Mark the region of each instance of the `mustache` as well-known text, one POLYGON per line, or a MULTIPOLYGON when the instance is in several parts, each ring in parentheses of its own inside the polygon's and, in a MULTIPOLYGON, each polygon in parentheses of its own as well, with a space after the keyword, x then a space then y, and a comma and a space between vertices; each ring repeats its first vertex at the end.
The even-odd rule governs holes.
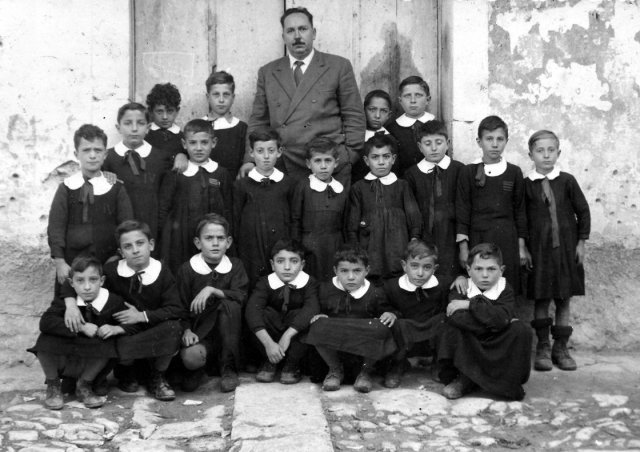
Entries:
POLYGON ((296 38, 293 43, 293 45, 302 44, 304 44, 304 41, 302 39, 298 38, 296 38))

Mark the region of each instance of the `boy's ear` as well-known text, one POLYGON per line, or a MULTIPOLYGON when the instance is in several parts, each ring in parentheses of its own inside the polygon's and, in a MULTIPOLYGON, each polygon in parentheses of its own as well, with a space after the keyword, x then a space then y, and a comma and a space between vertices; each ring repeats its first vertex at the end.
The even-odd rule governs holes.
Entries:
POLYGON ((407 270, 407 262, 405 260, 401 260, 400 262, 404 273, 406 274, 407 273, 406 268, 407 270))
POLYGON ((337 270, 337 266, 333 266, 333 270, 335 275, 337 276, 338 272, 337 270))
POLYGON ((194 237, 193 242, 197 249, 200 250, 201 250, 201 243, 199 237, 194 237))
POLYGON ((102 287, 106 279, 106 278, 103 274, 100 278, 100 286, 102 287))
POLYGON ((275 271, 275 265, 273 259, 271 259, 269 260, 271 267, 272 271, 276 272, 275 271))
POLYGON ((311 169, 311 164, 309 159, 305 159, 305 162, 308 169, 311 169))
POLYGON ((153 238, 151 238, 150 240, 149 238, 150 250, 151 251, 153 251, 155 247, 155 242, 153 238))
POLYGON ((186 141, 183 137, 181 140, 181 142, 184 150, 185 148, 186 150, 187 145, 186 141))
POLYGON ((363 157, 362 157, 366 165, 369 166, 369 159, 367 155, 363 155, 363 157))
POLYGON ((217 145, 218 139, 217 137, 213 136, 211 140, 212 142, 212 150, 217 145))
POLYGON ((283 151, 284 153, 284 148, 283 146, 279 146, 277 150, 278 156, 282 155, 283 151))
POLYGON ((470 273, 471 267, 467 264, 466 263, 465 267, 468 275, 470 276, 470 273))
POLYGON ((533 161, 533 157, 531 152, 529 150, 528 154, 529 158, 533 161))
POLYGON ((559 157, 561 153, 561 151, 558 147, 558 152, 557 153, 559 157))
POLYGON ((370 268, 371 267, 367 266, 365 267, 365 271, 364 273, 365 277, 369 274, 370 268))
POLYGON ((435 264, 433 268, 434 268, 434 272, 439 268, 439 264, 435 264))
POLYGON ((303 270, 306 262, 303 258, 301 261, 301 265, 300 269, 303 270))
POLYGON ((505 265, 501 265, 500 268, 501 274, 504 274, 504 272, 506 268, 506 266, 505 265))
POLYGON ((391 160, 392 164, 395 163, 397 156, 397 154, 392 154, 391 160))
POLYGON ((229 248, 233 243, 233 237, 230 235, 227 236, 227 242, 229 248))

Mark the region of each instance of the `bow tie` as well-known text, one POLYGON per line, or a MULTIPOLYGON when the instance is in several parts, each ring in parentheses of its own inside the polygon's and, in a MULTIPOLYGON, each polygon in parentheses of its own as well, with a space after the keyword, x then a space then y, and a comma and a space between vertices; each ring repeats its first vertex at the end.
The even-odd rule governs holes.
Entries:
POLYGON ((281 296, 282 294, 283 302, 281 310, 284 313, 288 312, 287 311, 290 300, 291 289, 296 289, 296 286, 292 284, 285 284, 282 289, 281 296))
POLYGON ((142 282, 142 274, 146 273, 143 271, 136 271, 134 275, 131 278, 129 292, 132 293, 136 292, 136 293, 140 294, 142 290, 143 285, 142 282))
POLYGON ((80 201, 83 207, 82 212, 82 219, 83 223, 89 223, 89 206, 94 204, 94 190, 93 185, 86 180, 82 187, 81 193, 81 197, 80 201))
POLYGON ((146 170, 146 164, 144 160, 136 151, 132 150, 128 150, 125 154, 124 158, 128 163, 130 167, 133 174, 138 176, 140 173, 136 164, 136 159, 138 160, 141 172, 146 170))
POLYGON ((260 180, 260 185, 263 186, 267 186, 271 183, 271 179, 269 177, 265 177, 260 180))

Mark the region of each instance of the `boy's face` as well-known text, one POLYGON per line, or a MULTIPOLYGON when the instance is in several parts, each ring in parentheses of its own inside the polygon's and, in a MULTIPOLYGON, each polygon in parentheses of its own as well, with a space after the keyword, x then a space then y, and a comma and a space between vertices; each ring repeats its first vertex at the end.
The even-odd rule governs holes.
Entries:
POLYGON ((363 286, 366 277, 369 271, 369 267, 366 267, 362 262, 354 263, 346 261, 340 261, 337 266, 334 267, 334 271, 339 282, 342 284, 343 288, 349 292, 356 290, 363 286))
POLYGON ((444 135, 434 134, 424 136, 418 143, 418 147, 425 158, 426 161, 433 163, 439 163, 445 156, 449 146, 449 140, 444 135))
POLYGON ((492 131, 482 131, 482 136, 476 139, 479 146, 482 150, 483 154, 483 162, 489 164, 501 162, 502 155, 508 140, 504 129, 499 128, 492 131))
POLYGON ((337 163, 337 160, 329 153, 321 153, 313 152, 311 158, 306 160, 306 165, 317 178, 322 181, 328 183, 331 179, 337 163))
POLYGON ((431 277, 437 269, 438 265, 435 260, 435 256, 427 256, 423 257, 411 257, 407 260, 402 260, 401 263, 403 270, 412 284, 419 287, 425 284, 431 277))
POLYGON ((235 98, 235 95, 230 84, 215 84, 210 87, 210 89, 206 96, 209 104, 210 110, 215 116, 220 117, 225 116, 230 110, 235 98))
POLYGON ((194 243, 197 249, 200 250, 205 261, 211 264, 218 264, 226 253, 227 249, 232 245, 232 238, 227 235, 223 226, 222 225, 209 223, 204 226, 201 231, 199 237, 194 238, 194 243))
POLYGON ((99 291, 105 280, 104 276, 100 275, 99 270, 91 265, 82 272, 74 272, 73 276, 70 279, 70 283, 78 296, 85 302, 91 302, 97 298, 99 291))
POLYGON ((537 171, 541 174, 547 174, 553 170, 561 151, 556 140, 552 138, 543 138, 538 140, 534 144, 534 146, 529 153, 530 158, 534 163, 537 171))
POLYGON ((151 120, 157 125, 162 128, 166 129, 171 127, 174 123, 177 116, 179 112, 179 108, 171 106, 160 105, 156 105, 151 111, 151 120))
POLYGON ((367 127, 372 130, 378 130, 388 121, 391 110, 390 106, 385 98, 373 97, 365 110, 367 123, 367 127))
POLYGON ((278 145, 277 141, 273 140, 268 141, 259 141, 255 142, 253 147, 250 152, 250 154, 254 160, 257 169, 261 174, 268 175, 272 173, 278 158, 282 155, 282 149, 278 145))
POLYGON ((209 158, 212 150, 215 146, 217 142, 217 138, 213 137, 207 132, 188 132, 182 142, 183 146, 187 151, 190 160, 195 163, 201 163, 206 162, 209 158))
POLYGON ((141 231, 131 231, 121 235, 119 240, 120 244, 119 250, 126 261, 129 267, 137 271, 145 269, 149 265, 151 253, 154 249, 154 240, 149 238, 141 231))
POLYGON ((136 149, 142 145, 148 128, 148 123, 144 112, 139 110, 127 110, 122 117, 120 121, 116 126, 122 137, 124 145, 131 149, 136 149))
POLYGON ((88 175, 96 175, 100 170, 106 157, 106 148, 104 142, 98 138, 90 141, 82 137, 78 146, 74 153, 75 156, 78 160, 83 174, 88 175))
POLYGON ((370 151, 368 155, 363 157, 366 164, 369 168, 372 174, 377 177, 383 177, 389 174, 397 156, 393 154, 389 146, 379 148, 373 147, 370 151))
POLYGON ((488 290, 496 284, 502 275, 505 267, 500 265, 496 258, 483 259, 480 255, 476 255, 471 265, 472 266, 467 265, 467 271, 471 279, 480 290, 484 291, 488 290))
POLYGON ((284 250, 282 250, 275 254, 270 261, 272 269, 283 283, 289 283, 294 280, 302 269, 305 262, 299 254, 284 250))
POLYGON ((420 118, 426 111, 430 98, 419 84, 411 84, 404 87, 399 97, 399 101, 406 115, 412 118, 420 118))

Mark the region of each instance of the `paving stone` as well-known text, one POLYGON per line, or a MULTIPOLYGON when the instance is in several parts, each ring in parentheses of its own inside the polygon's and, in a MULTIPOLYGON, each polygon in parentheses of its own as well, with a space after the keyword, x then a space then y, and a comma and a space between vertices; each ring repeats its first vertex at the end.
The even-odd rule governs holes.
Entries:
POLYGON ((37 417, 33 418, 33 421, 39 422, 43 424, 52 425, 59 425, 63 422, 61 419, 53 417, 46 417, 42 416, 44 417, 37 417))
POLYGON ((392 443, 387 441, 385 441, 381 443, 382 452, 396 452, 397 450, 396 446, 392 443))
POLYGON ((597 430, 595 428, 591 427, 585 427, 576 432, 575 437, 577 440, 584 441, 588 441, 593 435, 597 430))
POLYGON ((487 447, 492 446, 496 444, 496 440, 494 438, 490 437, 475 437, 470 439, 469 438, 469 443, 473 446, 478 446, 487 447))
POLYGON ((409 417, 420 415, 430 416, 447 413, 449 406, 448 400, 442 395, 427 391, 417 391, 409 389, 395 389, 391 390, 375 391, 369 394, 369 396, 376 410, 382 410, 399 413, 409 417))
POLYGON ((44 430, 44 426, 38 423, 29 421, 25 421, 17 420, 14 425, 14 428, 19 429, 30 430, 28 429, 40 431, 44 430))
POLYGON ((358 428, 363 429, 377 429, 378 427, 378 425, 372 422, 368 421, 358 421, 356 425, 357 425, 358 428))
POLYGON ((592 394, 592 396, 601 407, 618 406, 625 405, 628 401, 628 396, 622 395, 600 394, 592 394))
POLYGON ((458 436, 458 432, 453 429, 443 428, 441 429, 436 429, 433 433, 437 436, 444 437, 453 438, 458 436))
POLYGON ((18 441, 36 441, 38 438, 38 432, 31 430, 16 430, 8 432, 8 440, 13 442, 18 441))
POLYGON ((355 416, 357 413, 357 407, 352 403, 338 403, 336 404, 332 404, 328 409, 329 412, 334 413, 339 416, 355 416))
POLYGON ((45 445, 41 446, 31 446, 19 449, 19 452, 66 452, 66 448, 59 448, 53 447, 53 448, 49 445, 45 445))
POLYGON ((422 449, 422 445, 420 442, 410 441, 405 441, 400 444, 400 447, 404 449, 408 449, 413 451, 418 452, 422 449))
POLYGON ((364 445, 357 443, 359 442, 347 440, 341 440, 343 441, 338 441, 338 446, 342 449, 355 450, 359 450, 364 449, 364 445))
POLYGON ((455 402, 452 407, 451 412, 452 415, 461 416, 475 416, 486 409, 491 405, 492 401, 491 399, 471 397, 464 397, 455 402))
POLYGON ((412 435, 420 435, 421 433, 419 430, 414 427, 410 426, 409 427, 405 427, 403 428, 404 432, 405 432, 412 435))
POLYGON ((421 422, 419 420, 415 419, 408 419, 401 422, 399 423, 403 426, 416 426, 421 424, 421 422))
POLYGON ((344 430, 341 426, 337 425, 334 425, 331 429, 332 433, 336 435, 339 435, 343 433, 344 431, 344 430))
POLYGON ((609 411, 608 415, 611 417, 622 416, 631 416, 632 412, 632 410, 628 408, 624 407, 626 408, 615 408, 609 411))
POLYGON ((46 410, 42 405, 38 404, 20 404, 18 405, 14 405, 6 409, 7 414, 8 413, 13 413, 18 411, 25 412, 30 412, 46 410))
POLYGON ((123 444, 119 446, 118 452, 183 452, 187 449, 178 445, 175 441, 163 440, 136 440, 131 442, 123 444))
POLYGON ((50 430, 45 430, 41 432, 43 436, 53 439, 60 439, 64 438, 65 433, 61 430, 57 429, 48 429, 50 430))
POLYGON ((216 405, 204 411, 202 418, 195 421, 178 422, 159 425, 157 429, 148 437, 152 439, 186 439, 201 436, 208 436, 216 434, 221 434, 223 430, 222 423, 222 418, 224 414, 224 406, 220 405, 216 405))

